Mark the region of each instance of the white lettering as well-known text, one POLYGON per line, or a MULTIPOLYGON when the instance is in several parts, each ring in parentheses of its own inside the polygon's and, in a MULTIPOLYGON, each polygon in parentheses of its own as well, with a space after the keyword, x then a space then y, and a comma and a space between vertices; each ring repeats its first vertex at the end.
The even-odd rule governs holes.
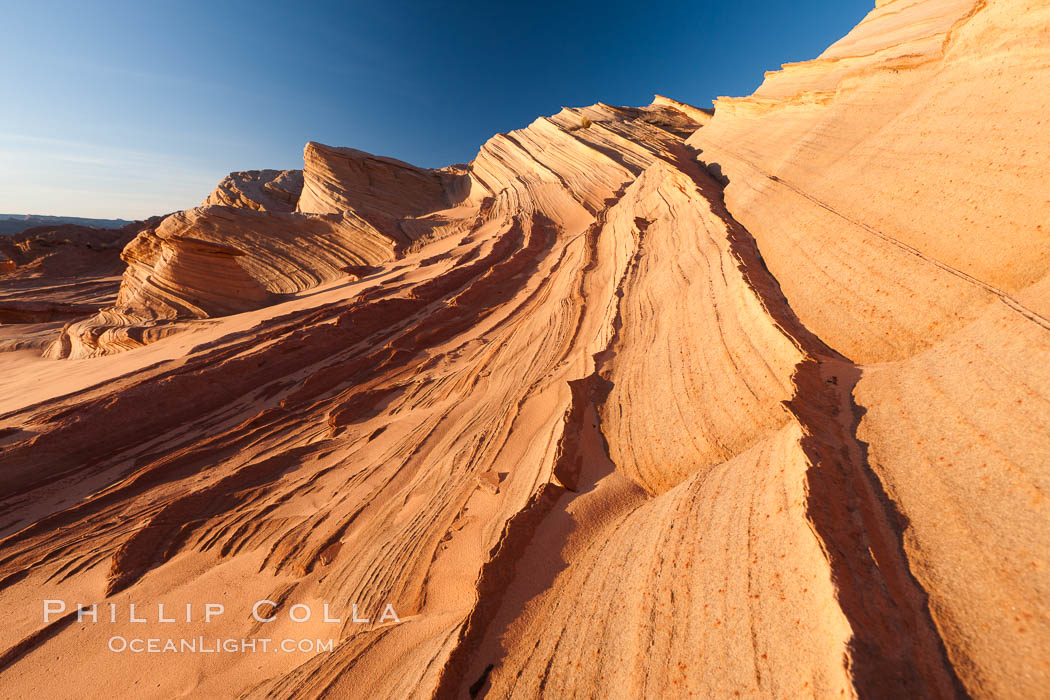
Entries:
POLYGON ((264 605, 268 605, 275 609, 277 605, 275 602, 268 600, 260 600, 253 605, 252 612, 254 619, 261 623, 268 623, 278 619, 274 616, 264 618, 259 616, 259 608, 264 605))
POLYGON ((397 623, 400 623, 400 620, 391 604, 387 603, 385 607, 382 615, 379 620, 380 623, 390 619, 397 623))
POLYGON ((53 614, 60 614, 66 611, 66 605, 64 601, 58 600, 44 600, 43 607, 44 622, 48 624, 51 620, 49 615, 53 614))
POLYGON ((289 612, 289 616, 292 621, 299 623, 309 621, 312 613, 311 609, 306 604, 297 604, 292 606, 289 612), (298 609, 305 610, 305 617, 300 618, 296 616, 296 610, 298 609))
POLYGON ((210 622, 212 617, 224 614, 224 607, 222 604, 214 603, 208 603, 205 607, 205 621, 206 623, 210 622))
POLYGON ((79 622, 83 622, 84 618, 90 616, 93 623, 97 623, 97 604, 93 604, 89 607, 78 604, 77 621, 79 622))

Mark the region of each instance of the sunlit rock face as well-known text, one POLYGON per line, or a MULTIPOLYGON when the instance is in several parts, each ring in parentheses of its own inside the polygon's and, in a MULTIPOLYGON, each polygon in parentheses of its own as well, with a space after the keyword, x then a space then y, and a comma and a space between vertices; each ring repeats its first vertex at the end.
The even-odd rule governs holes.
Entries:
POLYGON ((1035 314, 1050 315, 1048 298, 1035 292, 1050 263, 1045 182, 1050 173, 1045 94, 1050 90, 1050 49, 1046 40, 1048 8, 1039 3, 1010 0, 896 0, 881 4, 851 32, 813 61, 791 64, 771 74, 750 97, 718 100, 713 121, 689 140, 703 162, 729 180, 725 195, 730 210, 753 234, 793 306, 823 338, 855 360, 876 362, 900 359, 928 347, 981 316, 984 310, 1007 294, 1035 314))
POLYGON ((305 215, 293 212, 262 211, 251 208, 209 205, 171 215, 155 226, 140 233, 124 250, 121 257, 127 264, 115 305, 96 316, 70 325, 48 350, 48 356, 77 358, 109 354, 137 346, 138 326, 155 329, 147 338, 156 339, 180 327, 176 320, 212 318, 255 309, 326 282, 346 277, 348 267, 370 266, 393 258, 395 243, 353 214, 305 215))
POLYGON ((1050 451, 1047 416, 1050 267, 1050 146, 1047 96, 1050 91, 1050 6, 1014 0, 882 1, 859 26, 817 58, 770 74, 754 96, 717 101, 715 119, 688 140, 707 167, 727 180, 728 211, 748 229, 798 318, 832 347, 865 366, 853 397, 863 412, 857 431, 874 474, 901 515, 902 543, 916 584, 927 594, 932 619, 964 687, 975 696, 1020 697, 1040 694, 1050 678, 1047 658, 1037 652, 1050 635, 1047 559, 1050 548, 1047 455, 1050 451))
POLYGON ((202 206, 227 206, 266 211, 294 211, 303 189, 303 172, 299 170, 261 170, 259 171, 245 171, 232 173, 222 180, 213 192, 205 200, 202 206))
POLYGON ((714 113, 659 96, 647 107, 572 107, 486 141, 470 163, 432 170, 350 149, 307 143, 303 170, 233 172, 199 207, 143 224, 123 250, 119 289, 74 319, 33 325, 31 347, 50 356, 0 352, 18 370, 0 373, 0 672, 14 697, 78 689, 86 698, 110 694, 131 676, 150 679, 143 696, 222 697, 1040 697, 1050 685, 1050 344, 1045 131, 1050 9, 1011 0, 975 2, 891 0, 818 58, 771 74, 754 96, 719 100, 714 113), (164 626, 171 636, 333 638, 332 651, 285 654, 125 655, 115 662, 106 640, 143 635, 125 614, 98 626, 23 608, 41 598, 87 604, 225 603, 227 615, 164 626), (262 624, 250 614, 256 600, 275 603, 278 621, 262 624), (315 611, 309 624, 289 621, 292 604, 315 611), (340 620, 323 621, 326 602, 340 620))

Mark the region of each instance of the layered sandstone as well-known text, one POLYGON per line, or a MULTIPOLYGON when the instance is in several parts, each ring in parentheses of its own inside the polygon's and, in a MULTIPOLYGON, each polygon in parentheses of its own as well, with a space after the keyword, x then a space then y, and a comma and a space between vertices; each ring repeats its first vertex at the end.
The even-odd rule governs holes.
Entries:
POLYGON ((748 98, 718 100, 714 120, 688 140, 701 161, 726 180, 727 208, 754 235, 765 260, 801 321, 837 350, 865 365, 854 396, 864 412, 857 428, 872 469, 898 513, 903 547, 953 665, 969 692, 1004 697, 1038 694, 1050 679, 1050 664, 1036 652, 1050 633, 1046 576, 1050 507, 1042 496, 1050 484, 1040 456, 1050 454, 1050 431, 1043 417, 1050 390, 1046 351, 1050 320, 1050 202, 1043 184, 1050 176, 1045 95, 1050 94, 1050 7, 1012 0, 896 1, 880 4, 861 24, 814 61, 785 65, 748 98))
POLYGON ((756 236, 767 262, 796 308, 819 335, 860 362, 899 360, 929 346, 977 319, 988 306, 1004 300, 1030 315, 1050 316, 1050 304, 1025 292, 1045 277, 1050 260, 1050 234, 1046 222, 1047 198, 1034 185, 1050 175, 1044 96, 1050 88, 1046 35, 1050 8, 1021 0, 896 0, 882 4, 851 32, 814 61, 789 65, 770 75, 752 97, 718 100, 714 121, 690 139, 701 160, 728 180, 726 199, 731 212, 756 236))
POLYGON ((205 200, 202 206, 226 206, 265 211, 294 211, 303 189, 303 172, 299 170, 258 170, 232 173, 222 180, 216 188, 205 200))
POLYGON ((137 335, 136 326, 157 325, 157 320, 201 319, 238 313, 263 306, 281 297, 347 276, 347 269, 365 269, 393 258, 396 243, 351 212, 323 215, 278 211, 260 211, 250 207, 208 205, 169 216, 131 241, 121 255, 127 265, 115 304, 97 316, 71 325, 48 351, 50 357, 90 357, 118 352, 136 345, 125 341, 137 335))
POLYGON ((140 231, 160 221, 160 216, 148 221, 131 223, 119 229, 104 229, 72 224, 52 224, 34 227, 9 235, 0 235, 0 351, 33 350, 39 353, 50 344, 63 325, 72 321, 89 317, 115 301, 124 267, 120 257, 122 248, 140 231))
POLYGON ((470 164, 432 170, 350 149, 307 144, 303 171, 233 172, 200 207, 150 223, 126 246, 119 294, 98 313, 65 326, 47 353, 71 363, 8 352, 0 382, 0 674, 14 695, 132 692, 141 697, 1037 697, 1050 685, 1050 468, 1050 342, 1045 138, 1040 128, 1050 56, 1045 9, 1016 0, 890 0, 815 61, 788 65, 748 98, 719 100, 714 114, 659 96, 647 107, 573 107, 487 141, 470 164), (221 618, 164 624, 163 636, 334 638, 331 653, 123 655, 116 664, 106 640, 144 635, 125 613, 135 603, 225 604, 221 618), (38 598, 117 606, 116 622, 94 625, 68 612, 42 623, 38 598), (278 621, 261 624, 249 612, 258 599, 276 603, 278 621), (295 604, 314 610, 308 624, 288 619, 295 604), (325 602, 342 621, 323 622, 325 602))

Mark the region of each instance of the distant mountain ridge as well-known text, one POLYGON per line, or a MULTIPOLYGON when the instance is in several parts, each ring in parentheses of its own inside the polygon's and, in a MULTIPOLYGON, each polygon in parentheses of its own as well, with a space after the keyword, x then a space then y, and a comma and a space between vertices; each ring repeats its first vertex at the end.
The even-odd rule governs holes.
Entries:
POLYGON ((104 219, 23 214, 0 214, 0 234, 8 234, 17 233, 36 226, 59 224, 75 224, 110 229, 118 229, 132 221, 121 219, 104 219))

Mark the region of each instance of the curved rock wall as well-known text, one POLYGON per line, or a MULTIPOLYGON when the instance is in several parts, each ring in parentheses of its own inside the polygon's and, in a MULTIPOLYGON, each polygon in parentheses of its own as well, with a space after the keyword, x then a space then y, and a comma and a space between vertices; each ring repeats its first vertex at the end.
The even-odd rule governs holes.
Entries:
POLYGON ((309 144, 296 211, 268 209, 277 173, 236 173, 212 195, 223 204, 183 211, 144 231, 124 250, 128 265, 116 305, 66 329, 51 354, 74 357, 108 354, 193 330, 123 355, 70 363, 28 362, 0 375, 0 613, 0 672, 9 695, 36 696, 75 686, 83 696, 104 696, 129 677, 150 677, 149 694, 212 697, 1039 697, 1050 684, 1050 500, 1050 326, 1047 322, 1045 105, 1050 9, 1020 0, 892 0, 816 61, 787 66, 750 98, 719 101, 715 116, 658 96, 649 107, 573 107, 487 141, 471 164, 434 171, 345 149, 309 144), (262 634, 245 603, 357 606, 371 620, 298 626, 283 618, 264 632, 275 639, 316 634, 337 640, 330 653, 244 654, 127 656, 114 665, 107 638, 142 633, 125 618, 108 625, 74 624, 74 614, 45 624, 23 602, 46 596, 91 604, 225 600, 231 612, 215 624, 173 623, 172 635, 244 638, 262 634), (385 603, 397 609, 398 622, 377 619, 385 603))
POLYGON ((968 693, 982 697, 1037 696, 1050 678, 1050 665, 1034 650, 1050 637, 1046 552, 1050 551, 1050 507, 1045 499, 1050 433, 1044 419, 1050 388, 1046 354, 1050 329, 1050 203, 1045 184, 1050 176, 1050 141, 1046 137, 1046 95, 1050 94, 1050 9, 1043 4, 1012 0, 883 1, 858 27, 814 61, 786 65, 750 97, 718 100, 713 121, 688 140, 702 162, 725 180, 727 209, 752 232, 764 259, 802 322, 831 346, 863 365, 855 396, 860 414, 857 430, 871 468, 898 514, 902 548, 950 659, 968 693))
MULTIPOLYGON (((984 309, 1005 296, 1013 299, 1045 276, 1050 265, 1050 235, 1044 219, 1048 202, 1039 185, 1050 176, 1050 154, 1042 127, 1050 81, 1046 36, 1047 8, 1021 0, 897 0, 882 4, 849 34, 814 61, 790 64, 771 74, 751 97, 718 100, 714 120, 689 140, 703 162, 729 181, 725 196, 730 210, 757 238, 765 259, 796 309, 820 336, 855 360, 876 362, 904 358, 938 341, 979 317, 984 309)), ((1050 305, 1030 300, 1030 311, 1048 317, 1050 305)))

